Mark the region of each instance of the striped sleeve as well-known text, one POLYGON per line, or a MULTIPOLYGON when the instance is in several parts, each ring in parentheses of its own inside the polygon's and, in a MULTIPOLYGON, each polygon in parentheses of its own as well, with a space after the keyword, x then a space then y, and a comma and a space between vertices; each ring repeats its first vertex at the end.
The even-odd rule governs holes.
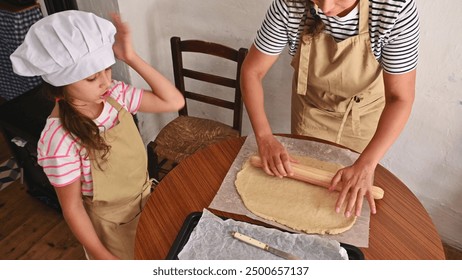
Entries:
MULTIPOLYGON (((407 0, 402 3, 402 7, 395 22, 394 26, 391 30, 388 38, 388 42, 383 46, 381 58, 381 63, 384 71, 394 74, 399 74, 408 72, 414 70, 417 66, 418 58, 419 36, 419 19, 415 1, 407 0)), ((397 2, 402 2, 404 1, 394 1, 397 2)))
POLYGON ((300 21, 304 18, 304 8, 302 2, 295 6, 290 6, 285 0, 274 0, 268 10, 261 26, 254 41, 255 47, 260 51, 266 54, 273 55, 278 55, 284 50, 285 46, 289 44, 290 48, 295 48, 296 40, 293 39, 300 35, 299 34, 300 21))
POLYGON ((58 118, 49 118, 39 140, 37 148, 38 156, 38 163, 43 169, 51 184, 56 187, 60 187, 65 186, 79 179, 81 175, 81 163, 79 153, 80 146, 76 142, 63 128, 58 118))
MULTIPOLYGON (((419 38, 419 20, 415 0, 369 0, 369 28, 372 52, 386 72, 396 74, 409 72, 417 67, 419 38)), ((275 55, 281 53, 287 44, 289 55, 294 55, 298 48, 301 35, 304 29, 306 17, 306 1, 274 0, 268 10, 254 42, 257 49, 266 54, 271 54, 275 55)), ((325 32, 333 37, 337 43, 358 34, 359 13, 357 7, 348 15, 342 18, 338 17, 328 17, 319 9, 318 13, 325 25, 325 32)))
POLYGON ((120 81, 116 81, 114 80, 111 86, 111 97, 115 99, 118 103, 125 107, 126 110, 131 113, 134 114, 137 112, 140 106, 143 93, 143 89, 138 88, 120 81))

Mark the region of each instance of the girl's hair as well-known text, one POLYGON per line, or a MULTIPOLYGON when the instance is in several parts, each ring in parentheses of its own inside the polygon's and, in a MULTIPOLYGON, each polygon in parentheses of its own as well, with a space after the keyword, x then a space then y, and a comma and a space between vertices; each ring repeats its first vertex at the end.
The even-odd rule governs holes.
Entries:
POLYGON ((100 163, 105 161, 111 147, 106 143, 94 121, 80 113, 73 107, 72 102, 66 93, 65 86, 56 87, 45 82, 43 82, 43 89, 52 99, 58 101, 59 111, 59 118, 65 130, 69 132, 71 136, 83 147, 86 149, 86 158, 94 159, 97 163, 97 167, 101 169, 100 163), (98 153, 102 156, 97 156, 98 153))
POLYGON ((287 0, 288 2, 301 3, 305 3, 306 11, 308 12, 306 16, 307 16, 306 22, 307 28, 307 33, 313 37, 315 37, 319 34, 324 30, 325 26, 318 14, 316 13, 314 2, 310 0, 287 0))

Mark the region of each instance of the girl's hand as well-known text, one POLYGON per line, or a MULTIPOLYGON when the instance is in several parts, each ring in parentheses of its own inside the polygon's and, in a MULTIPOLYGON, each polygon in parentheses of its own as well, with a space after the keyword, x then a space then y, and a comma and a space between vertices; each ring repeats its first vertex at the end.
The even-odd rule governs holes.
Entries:
POLYGON ((293 171, 291 167, 290 162, 297 162, 296 160, 290 157, 287 151, 281 143, 272 135, 268 135, 257 139, 259 154, 261 158, 262 162, 263 170, 269 175, 276 176, 281 178, 288 175, 293 175, 293 171))
POLYGON ((136 54, 135 53, 132 46, 131 33, 129 26, 124 22, 122 22, 120 15, 113 13, 111 15, 112 19, 117 31, 115 35, 115 42, 113 46, 113 50, 116 58, 128 64, 129 60, 130 62, 136 54))
POLYGON ((343 204, 346 203, 345 216, 350 217, 354 210, 354 215, 360 216, 364 197, 365 196, 370 206, 372 215, 376 213, 376 206, 371 191, 374 178, 375 165, 365 165, 357 162, 350 166, 339 170, 332 179, 329 190, 332 191, 338 187, 342 188, 335 206, 336 213, 339 213, 343 204))

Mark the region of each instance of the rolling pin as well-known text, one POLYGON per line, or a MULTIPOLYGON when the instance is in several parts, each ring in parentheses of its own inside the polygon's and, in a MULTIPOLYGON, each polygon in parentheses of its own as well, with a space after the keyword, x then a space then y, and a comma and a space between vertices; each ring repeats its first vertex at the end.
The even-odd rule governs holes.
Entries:
MULTIPOLYGON (((312 184, 326 188, 329 188, 331 181, 335 174, 331 172, 295 163, 291 163, 294 175, 287 177, 312 184)), ((382 199, 384 195, 384 191, 380 187, 372 186, 372 195, 374 199, 382 199)), ((250 164, 255 167, 261 168, 262 166, 261 158, 258 156, 251 156, 250 160, 250 164)), ((337 187, 335 190, 340 192, 342 187, 337 187)))

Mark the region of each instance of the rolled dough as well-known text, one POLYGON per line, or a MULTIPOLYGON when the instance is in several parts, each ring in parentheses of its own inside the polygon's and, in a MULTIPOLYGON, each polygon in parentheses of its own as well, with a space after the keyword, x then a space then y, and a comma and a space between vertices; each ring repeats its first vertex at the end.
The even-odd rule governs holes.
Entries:
MULTIPOLYGON (((262 169, 253 167, 248 159, 243 166, 242 170, 238 172, 235 184, 238 192, 248 210, 254 214, 268 220, 274 221, 295 230, 307 233, 326 234, 337 234, 346 231, 352 227, 356 219, 354 216, 347 218, 343 215, 344 209, 339 213, 335 213, 335 204, 339 194, 338 192, 330 192, 324 188, 288 178, 280 178, 267 175, 262 169)), ((320 161, 309 157, 296 157, 301 164, 312 166, 321 169, 332 171, 337 171, 341 166, 332 163, 320 161)))

